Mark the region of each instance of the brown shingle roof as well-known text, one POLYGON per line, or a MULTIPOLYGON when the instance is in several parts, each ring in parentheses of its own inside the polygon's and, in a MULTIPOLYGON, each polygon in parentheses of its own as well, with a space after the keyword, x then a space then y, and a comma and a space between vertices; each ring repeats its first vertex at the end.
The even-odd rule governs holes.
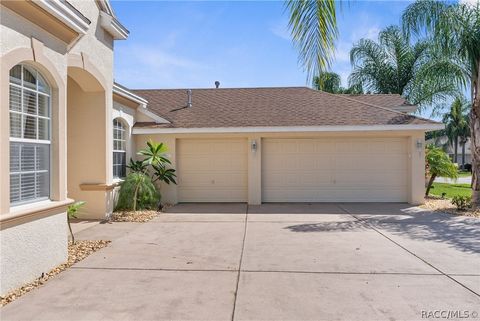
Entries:
MULTIPOLYGON (((291 126, 367 125, 435 124, 435 122, 392 110, 343 95, 335 95, 315 90, 305 87, 286 87, 282 88, 240 88, 192 89, 192 108, 183 108, 187 102, 187 93, 186 89, 134 90, 132 91, 148 100, 148 109, 158 115, 170 121, 174 128, 240 127, 291 126)), ((147 127, 153 124, 138 124, 140 126, 147 127)))
POLYGON ((405 99, 401 96, 397 94, 341 94, 343 96, 357 100, 363 102, 383 107, 386 107, 398 111, 406 113, 411 113, 416 112, 417 106, 411 104, 405 99))

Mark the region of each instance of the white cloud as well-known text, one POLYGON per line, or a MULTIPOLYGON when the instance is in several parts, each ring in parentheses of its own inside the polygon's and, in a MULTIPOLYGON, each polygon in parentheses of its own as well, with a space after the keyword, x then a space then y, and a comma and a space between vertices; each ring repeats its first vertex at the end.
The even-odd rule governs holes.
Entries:
POLYGON ((460 4, 461 3, 469 5, 478 5, 480 2, 480 0, 460 0, 460 4))
POLYGON ((170 52, 158 46, 152 45, 132 45, 117 50, 115 56, 116 72, 115 77, 118 82, 127 86, 134 83, 136 88, 152 88, 159 87, 163 88, 184 87, 186 83, 196 84, 200 82, 197 78, 198 73, 208 70, 207 66, 197 61, 170 52))
POLYGON ((287 24, 285 21, 281 21, 274 24, 270 27, 270 31, 275 35, 278 37, 282 38, 282 39, 290 41, 291 40, 291 36, 287 26, 287 24))
POLYGON ((350 57, 349 53, 352 46, 352 44, 348 42, 342 41, 341 41, 336 45, 335 50, 335 62, 348 62, 350 61, 350 57))
POLYGON ((360 26, 353 31, 350 38, 351 38, 352 42, 355 42, 363 38, 374 40, 376 40, 381 29, 377 26, 363 26, 365 27, 360 26))

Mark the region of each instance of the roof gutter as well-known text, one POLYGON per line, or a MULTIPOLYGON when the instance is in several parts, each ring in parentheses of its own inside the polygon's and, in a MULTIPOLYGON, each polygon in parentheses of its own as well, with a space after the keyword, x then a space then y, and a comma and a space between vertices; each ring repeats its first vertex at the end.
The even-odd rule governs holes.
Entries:
POLYGON ((398 125, 361 125, 339 126, 288 126, 266 127, 228 127, 206 128, 133 128, 132 134, 166 134, 205 133, 264 133, 283 132, 287 133, 294 132, 364 132, 387 131, 432 131, 444 129, 444 124, 438 123, 434 124, 420 124, 398 125))
POLYGON ((145 99, 135 94, 121 86, 115 83, 113 85, 113 93, 117 94, 121 96, 138 104, 144 108, 146 108, 148 101, 145 99))
POLYGON ((128 38, 129 32, 116 18, 101 10, 100 15, 100 23, 103 28, 115 39, 113 40, 124 40, 128 38))
POLYGON ((148 101, 145 99, 133 93, 122 86, 114 82, 113 87, 113 93, 138 104, 139 107, 136 110, 141 113, 152 119, 157 123, 162 124, 169 124, 170 122, 166 119, 155 114, 147 109, 148 101))

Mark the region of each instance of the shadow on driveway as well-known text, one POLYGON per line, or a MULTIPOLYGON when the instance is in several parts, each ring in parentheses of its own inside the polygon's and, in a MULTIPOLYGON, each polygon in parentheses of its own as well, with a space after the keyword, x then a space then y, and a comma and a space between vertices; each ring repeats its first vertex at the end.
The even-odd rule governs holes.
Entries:
POLYGON ((289 230, 293 232, 306 232, 304 233, 313 232, 334 232, 357 231, 361 231, 366 229, 363 224, 359 222, 351 221, 346 222, 332 222, 312 223, 300 224, 288 226, 284 228, 289 230))
POLYGON ((449 245, 463 252, 480 254, 480 220, 476 219, 462 218, 451 216, 451 217, 439 215, 427 222, 417 222, 415 218, 402 220, 400 223, 381 223, 376 224, 382 229, 395 235, 400 235, 415 240, 426 240, 444 243, 449 245))

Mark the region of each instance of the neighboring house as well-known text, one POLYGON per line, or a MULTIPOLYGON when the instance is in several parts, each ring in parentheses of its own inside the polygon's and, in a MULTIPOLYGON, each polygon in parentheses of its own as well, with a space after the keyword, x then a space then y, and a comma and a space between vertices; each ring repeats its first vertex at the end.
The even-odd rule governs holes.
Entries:
POLYGON ((105 220, 113 211, 116 191, 126 173, 126 164, 149 139, 166 143, 170 150, 171 160, 178 173, 178 185, 161 186, 163 200, 173 204, 180 202, 246 202, 257 205, 263 202, 367 201, 423 203, 424 189, 424 135, 426 131, 444 128, 442 124, 405 114, 414 110, 397 95, 333 95, 305 88, 208 89, 182 90, 130 90, 113 82, 113 41, 127 38, 128 32, 116 18, 108 1, 39 1, 2 1, 0 5, 1 71, 0 160, 1 294, 37 277, 67 259, 66 208, 75 200, 87 201, 81 217, 105 220))
MULTIPOLYGON (((440 147, 444 149, 446 153, 448 153, 452 160, 454 159, 454 143, 450 143, 447 136, 444 135, 439 137, 428 139, 425 144, 433 144, 438 147, 440 147)), ((471 152, 471 148, 470 139, 467 139, 465 146, 465 164, 471 164, 472 159, 471 152)), ((462 145, 458 142, 457 151, 457 163, 461 165, 462 163, 462 145)))

